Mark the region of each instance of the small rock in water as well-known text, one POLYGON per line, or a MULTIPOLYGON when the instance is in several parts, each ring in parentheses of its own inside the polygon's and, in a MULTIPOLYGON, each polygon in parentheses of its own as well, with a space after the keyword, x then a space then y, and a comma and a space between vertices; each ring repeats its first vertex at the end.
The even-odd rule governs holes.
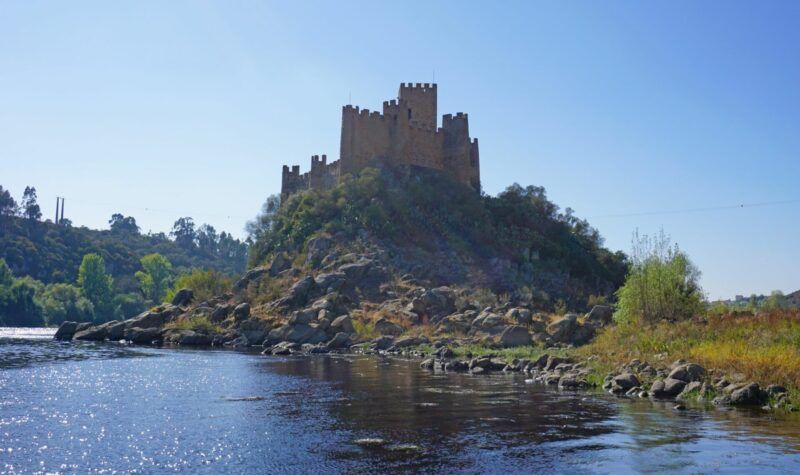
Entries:
POLYGON ((224 399, 227 401, 260 401, 266 399, 262 396, 246 396, 244 397, 225 397, 224 399))
POLYGON ((533 379, 526 379, 523 381, 527 384, 531 384, 535 382, 535 380, 533 379))
POLYGON ((412 444, 399 444, 388 447, 388 450, 398 452, 418 452, 422 450, 419 446, 412 444))
POLYGON ((681 411, 686 409, 685 405, 681 404, 678 404, 673 407, 674 411, 675 410, 681 411))
POLYGON ((363 447, 374 448, 386 446, 389 443, 385 439, 377 438, 364 438, 362 439, 358 439, 354 441, 355 444, 363 447))

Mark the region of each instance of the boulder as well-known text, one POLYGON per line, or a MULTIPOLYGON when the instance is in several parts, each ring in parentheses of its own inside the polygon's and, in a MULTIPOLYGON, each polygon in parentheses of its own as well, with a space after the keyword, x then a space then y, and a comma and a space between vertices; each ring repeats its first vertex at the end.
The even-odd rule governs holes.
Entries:
POLYGON ((219 323, 226 319, 231 312, 231 305, 227 304, 217 304, 214 308, 210 316, 210 321, 214 323, 219 323))
POLYGON ((730 405, 763 405, 767 399, 766 393, 762 391, 757 383, 749 383, 731 392, 730 397, 730 405))
POLYGON ((548 356, 547 361, 543 369, 546 371, 551 371, 555 369, 559 365, 563 363, 568 363, 569 361, 568 359, 555 356, 548 356))
POLYGON ((178 345, 195 346, 207 346, 212 344, 213 338, 208 335, 195 332, 190 330, 182 331, 181 334, 177 341, 178 345))
POLYGON ((322 259, 327 252, 333 245, 333 241, 325 236, 319 236, 309 240, 306 246, 307 262, 312 263, 317 262, 322 259))
POLYGON ((504 328, 505 322, 501 316, 487 311, 483 311, 471 322, 472 332, 478 331, 486 333, 495 334, 501 332, 504 328))
POLYGON ((257 267, 249 271, 239 280, 235 283, 233 287, 234 291, 240 291, 245 289, 251 282, 255 282, 259 280, 265 274, 269 272, 269 268, 265 267, 257 267))
POLYGON ((652 385, 649 392, 654 398, 671 398, 675 397, 681 393, 685 387, 687 383, 681 380, 670 378, 663 380, 655 381, 652 385))
POLYGON ((350 334, 355 333, 355 329, 353 325, 351 317, 348 315, 342 315, 332 320, 330 327, 331 331, 350 333, 350 334))
POLYGON ((302 304, 307 300, 308 294, 315 284, 314 277, 309 276, 298 281, 289 289, 288 296, 289 301, 294 304, 302 304))
POLYGON ((191 303, 194 298, 194 294, 192 289, 182 288, 176 292, 173 298, 171 304, 177 306, 185 306, 191 303))
POLYGON ((284 253, 278 253, 272 260, 270 264, 268 272, 270 276, 274 277, 291 267, 291 261, 286 257, 284 253))
POLYGON ((700 365, 692 363, 688 363, 686 364, 681 364, 677 366, 670 372, 668 377, 686 382, 686 383, 700 381, 704 380, 706 376, 706 370, 700 365))
POLYGON ((136 344, 152 344, 160 342, 162 340, 160 328, 152 327, 148 328, 132 327, 126 327, 124 334, 126 340, 128 340, 136 344))
POLYGON ((326 347, 330 349, 335 349, 346 348, 350 346, 351 341, 350 334, 343 332, 339 332, 329 341, 327 342, 326 347))
POLYGON ((374 339, 370 344, 370 348, 374 350, 386 350, 394 345, 394 337, 389 335, 385 335, 374 339))
POLYGON ((431 343, 427 337, 423 336, 416 336, 418 337, 410 336, 398 338, 395 342, 391 349, 399 349, 431 343))
POLYGON ((403 329, 398 325, 384 318, 382 318, 375 322, 374 328, 377 332, 382 335, 391 335, 396 336, 403 333, 403 329))
POLYGON ((504 329, 500 335, 500 342, 501 346, 506 348, 522 346, 530 346, 532 342, 531 336, 527 329, 521 326, 515 325, 509 325, 504 329))
POLYGON ((165 322, 164 316, 159 312, 146 311, 141 314, 126 321, 126 328, 141 328, 139 329, 157 328, 163 326, 165 322))
POLYGON ((613 315, 613 310, 610 306, 604 305, 595 305, 585 317, 585 322, 590 322, 594 324, 602 326, 611 323, 613 315))
POLYGON ((553 340, 558 342, 567 343, 571 342, 574 332, 577 327, 577 315, 573 314, 568 314, 548 326, 547 329, 553 340))
POLYGON ((579 389, 588 387, 588 382, 584 378, 577 374, 570 373, 561 377, 558 382, 558 387, 562 389, 579 389))
POLYGON ((317 316, 318 310, 311 308, 305 309, 293 312, 288 321, 288 324, 292 325, 303 324, 308 324, 312 322, 317 316))
POLYGON ((126 325, 125 321, 113 321, 106 324, 107 338, 112 341, 118 341, 124 339, 124 332, 126 325))
POLYGON ((103 325, 99 325, 97 326, 93 326, 81 331, 75 333, 72 339, 79 340, 102 341, 106 339, 107 333, 106 327, 103 325))
POLYGON ((466 334, 470 328, 470 321, 462 314, 456 314, 445 317, 438 324, 437 332, 441 333, 458 334, 466 334))
POLYGON ((527 326, 532 323, 532 315, 531 311, 525 308, 511 308, 506 312, 505 316, 506 320, 513 321, 520 325, 527 326))
POLYGON ((640 382, 638 378, 632 373, 623 373, 618 375, 613 378, 613 384, 621 388, 626 391, 632 388, 640 386, 640 382))
POLYGON ((314 280, 315 285, 324 292, 328 293, 337 291, 345 284, 347 276, 342 272, 333 272, 331 273, 327 273, 319 274, 314 280))
POLYGON ((270 323, 264 320, 255 318, 251 318, 241 322, 239 326, 239 331, 241 336, 245 337, 250 345, 261 345, 265 340, 271 329, 270 323))
POLYGON ((94 325, 90 322, 80 322, 82 323, 78 323, 75 329, 75 332, 79 332, 85 330, 89 328, 94 325))
POLYGON ((354 281, 360 280, 368 274, 374 262, 370 259, 362 258, 354 263, 345 264, 339 267, 339 271, 344 273, 349 280, 354 281))
POLYGON ((250 313, 250 306, 248 302, 244 302, 237 305, 233 310, 234 314, 234 318, 237 320, 243 320, 249 317, 250 313))
POLYGON ((286 341, 294 343, 310 343, 315 344, 325 341, 327 338, 325 331, 307 324, 287 325, 274 329, 269 332, 265 343, 286 341))
POLYGON ((73 321, 64 321, 59 327, 54 336, 54 339, 61 340, 71 340, 76 332, 77 326, 78 328, 78 323, 73 321))

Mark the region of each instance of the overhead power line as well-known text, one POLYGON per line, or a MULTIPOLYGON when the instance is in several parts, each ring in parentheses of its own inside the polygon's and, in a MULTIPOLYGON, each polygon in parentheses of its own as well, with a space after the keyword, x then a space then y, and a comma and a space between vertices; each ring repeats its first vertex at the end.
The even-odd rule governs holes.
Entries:
POLYGON ((680 214, 726 210, 760 207, 800 203, 800 199, 792 199, 788 200, 748 203, 744 203, 711 207, 675 209, 673 210, 663 210, 615 214, 597 215, 585 218, 588 219, 626 217, 649 216, 659 215, 680 214))

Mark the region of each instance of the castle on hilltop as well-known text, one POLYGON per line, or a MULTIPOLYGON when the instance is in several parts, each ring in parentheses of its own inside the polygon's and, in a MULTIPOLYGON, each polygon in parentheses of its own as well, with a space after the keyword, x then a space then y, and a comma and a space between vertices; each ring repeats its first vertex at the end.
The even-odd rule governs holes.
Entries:
POLYGON ((299 166, 283 166, 281 194, 283 198, 298 191, 309 189, 326 189, 335 186, 343 175, 356 173, 366 167, 387 163, 395 165, 439 170, 448 174, 460 182, 480 190, 478 139, 470 139, 467 113, 444 114, 441 127, 437 127, 437 84, 402 83, 399 89, 398 100, 383 101, 383 112, 371 111, 349 105, 343 106, 339 160, 327 163, 327 155, 311 156, 311 170, 300 175, 299 166))

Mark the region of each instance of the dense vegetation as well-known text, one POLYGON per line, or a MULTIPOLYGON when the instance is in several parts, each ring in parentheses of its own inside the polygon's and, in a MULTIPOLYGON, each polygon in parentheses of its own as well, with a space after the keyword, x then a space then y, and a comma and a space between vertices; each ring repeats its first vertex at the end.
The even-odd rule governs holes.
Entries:
POLYGON ((602 237, 586 221, 576 218, 569 208, 562 212, 548 199, 542 187, 513 185, 497 196, 481 195, 441 174, 421 171, 412 174, 395 170, 364 169, 357 177, 348 178, 330 191, 313 190, 293 195, 282 204, 275 197, 266 203, 262 213, 250 227, 253 242, 250 257, 250 266, 266 263, 278 253, 297 254, 309 238, 322 233, 342 234, 352 239, 364 232, 393 245, 454 254, 489 267, 489 262, 501 260, 507 264, 503 281, 496 283, 500 290, 528 289, 553 302, 562 297, 575 306, 583 306, 592 293, 610 296, 622 284, 627 268, 625 254, 614 253, 603 247, 602 237))
POLYGON ((19 205, 0 185, 0 325, 26 325, 57 324, 65 320, 98 321, 129 317, 150 305, 162 302, 172 290, 171 286, 183 276, 196 274, 209 275, 228 285, 228 275, 236 275, 244 270, 249 246, 225 232, 219 233, 209 225, 196 226, 191 218, 183 217, 176 221, 169 238, 164 233, 142 235, 134 217, 113 214, 109 222, 109 230, 93 230, 83 227, 75 227, 66 219, 59 222, 43 221, 35 189, 27 186, 19 205))

